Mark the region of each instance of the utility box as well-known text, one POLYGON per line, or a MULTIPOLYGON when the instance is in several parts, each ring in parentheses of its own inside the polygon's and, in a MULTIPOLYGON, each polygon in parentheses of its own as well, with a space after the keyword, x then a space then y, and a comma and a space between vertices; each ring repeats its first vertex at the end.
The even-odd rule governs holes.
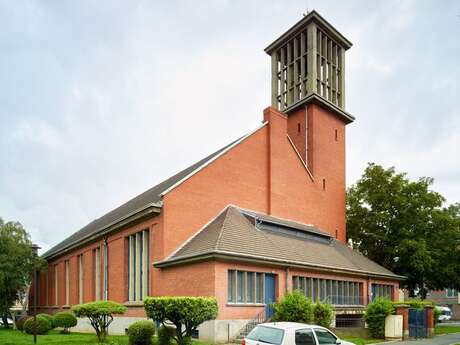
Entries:
POLYGON ((403 337, 403 316, 401 315, 390 315, 386 317, 385 322, 385 339, 388 340, 401 340, 403 337))

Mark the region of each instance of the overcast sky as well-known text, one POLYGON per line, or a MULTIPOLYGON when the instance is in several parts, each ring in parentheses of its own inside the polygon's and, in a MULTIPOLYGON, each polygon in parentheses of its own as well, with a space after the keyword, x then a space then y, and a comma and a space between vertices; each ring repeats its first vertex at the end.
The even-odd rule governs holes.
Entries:
POLYGON ((460 202, 460 113, 458 106, 460 94, 460 1, 267 1, 127 1, 22 1, 0 0, 0 218, 21 221, 42 248, 47 249, 91 221, 169 176, 258 126, 262 118, 262 110, 270 103, 270 59, 262 50, 298 20, 306 10, 316 9, 354 44, 346 56, 346 109, 357 118, 347 129, 347 185, 356 181, 369 161, 407 172, 411 178, 430 176, 435 178, 434 189, 442 193, 450 202, 460 202))

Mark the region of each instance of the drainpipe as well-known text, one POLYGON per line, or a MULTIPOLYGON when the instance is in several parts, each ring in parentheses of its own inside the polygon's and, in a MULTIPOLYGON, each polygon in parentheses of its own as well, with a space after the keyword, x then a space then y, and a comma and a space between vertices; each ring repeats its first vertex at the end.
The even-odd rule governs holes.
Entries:
POLYGON ((104 300, 108 301, 108 243, 107 238, 104 238, 104 242, 103 245, 104 249, 103 253, 104 261, 104 281, 103 294, 104 300))

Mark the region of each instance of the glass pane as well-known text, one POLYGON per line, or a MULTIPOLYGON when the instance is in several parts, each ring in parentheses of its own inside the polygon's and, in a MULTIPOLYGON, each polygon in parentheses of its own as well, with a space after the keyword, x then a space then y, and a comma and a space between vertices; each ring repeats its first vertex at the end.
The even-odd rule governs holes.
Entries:
POLYGON ((263 303, 264 289, 263 274, 261 273, 257 273, 256 276, 256 302, 259 303, 263 303))
POLYGON ((270 344, 280 345, 282 341, 285 332, 281 329, 261 326, 257 326, 248 334, 247 338, 255 341, 262 342, 270 344))
POLYGON ((228 302, 236 302, 235 293, 234 279, 235 271, 233 270, 229 270, 228 273, 228 302))
POLYGON ((244 301, 243 296, 243 288, 244 284, 243 277, 243 272, 241 271, 237 271, 237 302, 241 303, 242 302, 244 301))
POLYGON ((295 345, 315 345, 315 342, 312 330, 310 329, 302 329, 295 332, 295 345))
POLYGON ((335 345, 336 343, 337 338, 331 333, 326 330, 320 329, 315 329, 316 337, 317 335, 318 342, 320 345, 325 344, 333 344, 335 345))
POLYGON ((336 302, 340 305, 342 305, 344 304, 343 297, 343 281, 339 281, 338 284, 338 302, 336 302))
POLYGON ((246 302, 250 303, 254 303, 255 302, 254 293, 254 273, 252 272, 247 272, 247 286, 246 291, 247 295, 246 302))

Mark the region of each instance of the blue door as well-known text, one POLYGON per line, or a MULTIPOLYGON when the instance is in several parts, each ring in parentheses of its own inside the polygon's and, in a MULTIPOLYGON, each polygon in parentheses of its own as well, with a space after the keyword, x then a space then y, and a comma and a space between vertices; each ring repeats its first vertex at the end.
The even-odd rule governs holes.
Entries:
POLYGON ((424 309, 420 309, 410 308, 408 313, 409 319, 409 338, 425 338, 426 336, 427 323, 426 320, 426 312, 424 309))
POLYGON ((275 302, 275 275, 273 274, 265 274, 265 298, 264 302, 266 305, 265 309, 266 315, 266 320, 268 320, 273 314, 273 309, 271 305, 271 304, 275 302))

